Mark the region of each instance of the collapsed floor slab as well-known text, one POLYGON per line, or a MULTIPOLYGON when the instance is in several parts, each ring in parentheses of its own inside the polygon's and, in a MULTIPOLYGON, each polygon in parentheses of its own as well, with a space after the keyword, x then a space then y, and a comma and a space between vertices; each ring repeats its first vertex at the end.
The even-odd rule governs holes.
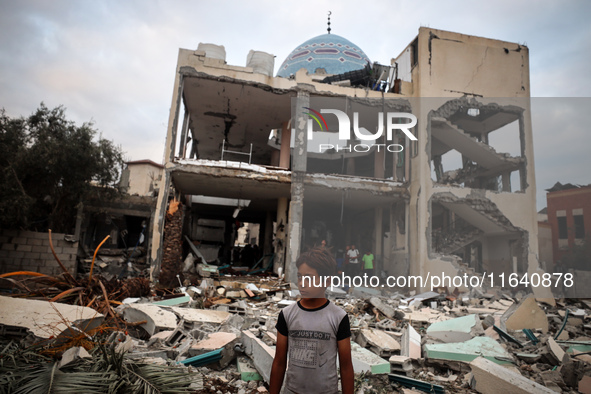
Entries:
POLYGON ((484 333, 482 325, 478 316, 474 314, 443 321, 436 322, 427 327, 427 335, 432 338, 439 340, 446 343, 464 342, 484 333))
POLYGON ((85 331, 98 327, 103 322, 104 316, 93 309, 86 307, 36 300, 23 299, 0 296, 0 325, 6 326, 23 328, 29 331, 37 337, 45 339, 52 337, 56 337, 63 333, 67 334, 68 328, 73 326, 85 331))
POLYGON ((426 344, 424 348, 425 357, 434 359, 452 361, 469 362, 480 356, 484 357, 498 364, 508 364, 512 358, 510 354, 497 342, 491 338, 486 337, 476 337, 468 341, 460 343, 426 344))
POLYGON ((493 394, 501 392, 516 394, 527 394, 531 393, 550 394, 556 393, 554 391, 535 382, 511 370, 497 364, 483 357, 478 357, 470 363, 472 374, 472 378, 470 383, 472 388, 483 394, 493 394))

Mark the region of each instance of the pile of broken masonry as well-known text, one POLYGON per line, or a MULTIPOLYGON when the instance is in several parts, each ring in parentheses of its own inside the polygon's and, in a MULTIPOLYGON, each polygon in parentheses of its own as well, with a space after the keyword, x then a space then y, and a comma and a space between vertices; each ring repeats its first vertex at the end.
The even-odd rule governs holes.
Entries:
MULTIPOLYGON (((442 392, 463 393, 538 393, 571 392, 591 393, 591 336, 586 336, 591 327, 587 322, 591 313, 591 302, 584 300, 546 300, 542 302, 521 291, 513 294, 493 288, 484 291, 476 289, 463 293, 458 292, 398 293, 366 288, 356 288, 346 292, 340 289, 328 290, 328 297, 347 312, 351 322, 353 363, 356 374, 356 393, 389 393, 442 392)), ((192 286, 176 288, 167 298, 151 295, 108 302, 114 307, 112 316, 84 306, 49 301, 38 296, 32 299, 21 293, 0 297, 0 344, 21 342, 23 348, 34 345, 38 352, 54 349, 47 362, 55 362, 59 369, 73 358, 89 357, 99 342, 113 344, 131 360, 140 360, 145 364, 182 368, 196 379, 185 387, 185 392, 206 393, 267 393, 276 339, 275 325, 280 309, 297 301, 299 292, 275 277, 227 276, 198 279, 192 286), (63 336, 73 332, 82 333, 85 341, 64 341, 63 336)), ((0 358, 3 367, 10 360, 0 358)))

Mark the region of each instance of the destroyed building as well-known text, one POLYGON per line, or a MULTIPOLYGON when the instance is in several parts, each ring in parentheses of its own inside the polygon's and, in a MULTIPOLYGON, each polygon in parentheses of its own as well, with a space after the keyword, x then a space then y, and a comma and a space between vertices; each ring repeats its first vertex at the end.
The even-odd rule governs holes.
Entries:
MULTIPOLYGON (((170 199, 178 199, 185 205, 184 235, 203 249, 204 254, 230 265, 236 227, 244 223, 259 224, 258 242, 263 254, 271 257, 275 273, 283 267, 289 278, 289 262, 294 262, 300 251, 325 239, 337 252, 354 243, 362 250, 373 250, 379 270, 389 275, 454 275, 460 272, 535 272, 538 268, 537 254, 538 244, 530 94, 528 48, 523 45, 422 27, 415 39, 386 65, 374 64, 362 49, 351 41, 330 32, 310 39, 294 49, 273 76, 274 56, 264 52, 250 51, 245 66, 226 64, 224 47, 201 43, 197 49, 179 49, 165 148, 165 166, 152 229, 150 260, 153 279, 158 276, 163 253, 165 214, 170 199), (366 151, 349 154, 336 151, 313 152, 305 138, 309 116, 303 113, 323 100, 331 100, 349 115, 368 109, 415 114, 418 123, 411 129, 416 141, 398 132, 392 140, 404 149, 395 152, 373 146, 366 151), (511 141, 510 153, 505 153, 501 142, 511 141)), ((327 132, 336 132, 335 116, 325 114, 327 132)), ((376 120, 362 119, 368 130, 377 128, 376 120)))
POLYGON ((583 246, 585 242, 589 243, 589 236, 591 232, 591 185, 581 186, 569 184, 562 185, 559 181, 553 187, 547 190, 547 214, 552 233, 552 243, 553 259, 554 263, 565 258, 566 255, 575 248, 583 246))

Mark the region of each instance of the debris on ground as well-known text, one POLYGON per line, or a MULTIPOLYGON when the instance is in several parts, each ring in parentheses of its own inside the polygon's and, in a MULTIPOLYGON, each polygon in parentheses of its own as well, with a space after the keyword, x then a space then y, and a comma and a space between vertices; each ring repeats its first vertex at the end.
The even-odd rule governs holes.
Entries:
MULTIPOLYGON (((55 277, 27 272, 16 272, 0 276, 0 285, 6 292, 0 299, 1 385, 15 388, 47 383, 50 378, 57 384, 96 385, 96 392, 107 392, 123 375, 134 373, 139 377, 125 381, 134 387, 145 385, 153 378, 165 384, 176 382, 175 390, 198 393, 267 393, 276 337, 275 326, 280 309, 299 300, 299 293, 280 277, 240 273, 235 275, 201 263, 201 267, 169 288, 154 288, 146 278, 125 278, 92 270, 97 261, 92 261, 88 272, 76 279, 66 273, 55 277)), ((347 290, 333 288, 328 297, 349 314, 352 333, 352 353, 357 393, 476 392, 591 392, 591 301, 579 299, 538 300, 522 291, 512 293, 497 288, 465 290, 440 288, 426 293, 388 291, 384 288, 356 288, 347 290)), ((174 243, 182 242, 175 234, 174 243)))

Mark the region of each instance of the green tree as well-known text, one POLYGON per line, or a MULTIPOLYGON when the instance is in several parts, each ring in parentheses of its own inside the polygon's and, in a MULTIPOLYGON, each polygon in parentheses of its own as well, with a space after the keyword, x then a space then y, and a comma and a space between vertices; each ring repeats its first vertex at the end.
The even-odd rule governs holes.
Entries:
POLYGON ((42 102, 40 106, 29 118, 12 118, 7 116, 4 109, 0 110, 0 227, 5 228, 15 228, 44 231, 50 228, 57 232, 72 232, 75 222, 76 205, 95 194, 112 194, 119 178, 123 164, 123 151, 111 141, 98 136, 92 123, 85 123, 79 126, 66 118, 64 106, 48 109, 42 102))

